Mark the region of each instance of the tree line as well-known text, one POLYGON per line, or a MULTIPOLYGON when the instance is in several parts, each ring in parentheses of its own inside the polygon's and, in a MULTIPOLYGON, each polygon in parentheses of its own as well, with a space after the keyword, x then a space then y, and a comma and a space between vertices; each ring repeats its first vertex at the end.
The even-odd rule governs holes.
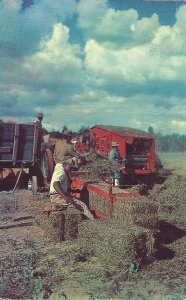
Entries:
POLYGON ((160 152, 185 152, 186 150, 186 135, 180 135, 176 133, 172 134, 168 134, 164 135, 161 133, 155 133, 152 127, 150 126, 149 125, 148 132, 148 133, 154 135, 156 138, 156 150, 160 152))

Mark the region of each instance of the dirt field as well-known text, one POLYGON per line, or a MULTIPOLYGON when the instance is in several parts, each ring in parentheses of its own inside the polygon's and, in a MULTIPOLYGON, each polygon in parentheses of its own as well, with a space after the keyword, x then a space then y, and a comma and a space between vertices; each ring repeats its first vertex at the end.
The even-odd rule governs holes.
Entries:
POLYGON ((133 269, 129 269, 127 273, 111 264, 103 267, 97 259, 79 240, 56 243, 48 237, 38 223, 44 204, 50 200, 45 195, 41 194, 34 198, 30 191, 22 190, 17 192, 13 195, 9 192, 0 192, 0 298, 19 299, 81 299, 168 299, 185 299, 186 292, 185 287, 185 207, 186 189, 185 185, 186 161, 182 155, 160 154, 164 164, 171 171, 161 172, 166 179, 164 183, 156 185, 148 197, 159 204, 159 230, 155 235, 156 247, 153 260, 137 272, 133 269))

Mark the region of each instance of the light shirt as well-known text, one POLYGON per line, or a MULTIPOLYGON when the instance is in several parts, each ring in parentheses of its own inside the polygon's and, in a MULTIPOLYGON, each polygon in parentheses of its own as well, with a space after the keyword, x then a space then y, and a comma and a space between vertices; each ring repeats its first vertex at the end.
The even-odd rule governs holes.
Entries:
POLYGON ((112 160, 118 160, 120 157, 118 151, 116 149, 112 149, 109 155, 109 158, 112 160))
POLYGON ((52 176, 50 187, 50 194, 52 194, 57 193, 53 186, 54 182, 60 182, 61 188, 63 190, 64 194, 68 195, 69 184, 69 180, 67 175, 66 174, 62 165, 63 164, 57 163, 55 166, 54 172, 52 176))
POLYGON ((42 120, 41 120, 37 118, 36 118, 33 123, 34 124, 35 124, 40 128, 42 129, 42 120))

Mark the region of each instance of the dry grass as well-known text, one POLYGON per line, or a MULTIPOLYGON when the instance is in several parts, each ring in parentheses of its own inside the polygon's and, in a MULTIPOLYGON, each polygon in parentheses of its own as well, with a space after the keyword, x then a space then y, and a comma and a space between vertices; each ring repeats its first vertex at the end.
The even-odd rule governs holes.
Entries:
POLYGON ((113 213, 112 217, 118 220, 124 221, 126 224, 131 225, 135 225, 133 224, 140 226, 150 229, 155 230, 157 229, 158 216, 157 211, 158 213, 158 205, 152 201, 151 201, 146 198, 142 197, 137 197, 139 198, 119 198, 116 203, 113 204, 113 213))
POLYGON ((177 175, 172 175, 171 177, 166 180, 163 184, 155 187, 151 192, 149 196, 150 199, 156 203, 158 203, 159 207, 158 213, 159 219, 161 219, 183 227, 185 226, 185 209, 186 191, 185 182, 186 178, 185 176, 177 175))
POLYGON ((80 212, 75 209, 71 208, 65 211, 51 212, 49 216, 45 214, 38 214, 37 217, 37 223, 43 228, 47 235, 55 241, 57 242, 67 240, 72 240, 77 238, 78 232, 78 225, 81 220, 81 216, 80 212))
POLYGON ((99 258, 101 264, 113 268, 113 266, 127 270, 128 270, 131 263, 144 264, 152 256, 154 243, 152 232, 146 229, 134 226, 127 227, 125 223, 114 220, 107 221, 91 221, 83 222, 80 226, 79 232, 79 236, 82 240, 87 249, 95 254, 95 256, 99 258))
POLYGON ((91 191, 89 191, 89 199, 90 207, 99 211, 103 214, 108 215, 109 209, 109 200, 105 199, 99 195, 91 191))
MULTIPOLYGON (((143 267, 146 261, 153 256, 154 239, 151 230, 129 224, 112 219, 107 221, 83 222, 84 230, 80 232, 81 238, 71 241, 57 243, 44 235, 42 230, 37 225, 0 232, 0 274, 4 277, 0 284, 0 297, 7 298, 32 299, 36 293, 37 280, 41 278, 44 283, 43 290, 51 289, 52 299, 67 299, 71 300, 80 299, 185 299, 184 279, 185 275, 184 264, 185 242, 183 235, 183 231, 185 215, 185 177, 176 175, 175 173, 162 184, 157 185, 146 199, 151 200, 159 206, 158 214, 164 228, 160 227, 161 247, 158 251, 158 255, 162 255, 162 250, 164 256, 160 258, 156 255, 152 263, 143 267), (143 268, 136 274, 139 262, 143 268), (25 236, 27 239, 24 243, 25 236)), ((16 192, 16 199, 6 193, 0 193, 0 207, 5 217, 15 210, 15 199, 19 210, 34 215, 48 199, 43 199, 39 196, 35 199, 26 191, 16 192)), ((103 201, 99 201, 97 205, 103 205, 103 201)), ((138 198, 132 199, 138 202, 138 198)), ((129 208, 133 213, 133 208, 129 208)), ((180 161, 180 170, 182 164, 180 161)))
POLYGON ((89 172, 88 173, 85 177, 84 175, 84 179, 89 180, 98 180, 101 176, 105 175, 108 176, 112 176, 113 174, 121 169, 121 165, 114 161, 113 161, 108 158, 102 156, 96 153, 94 153, 86 156, 86 159, 87 163, 81 167, 81 170, 89 172))

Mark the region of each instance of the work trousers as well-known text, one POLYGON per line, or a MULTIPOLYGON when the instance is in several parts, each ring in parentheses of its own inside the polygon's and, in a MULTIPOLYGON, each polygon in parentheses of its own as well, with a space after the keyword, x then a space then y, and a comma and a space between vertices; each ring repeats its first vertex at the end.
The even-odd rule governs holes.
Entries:
POLYGON ((70 202, 68 203, 58 194, 52 194, 54 195, 50 195, 50 198, 51 202, 56 203, 68 208, 70 206, 72 206, 79 210, 83 214, 89 219, 93 220, 94 218, 90 211, 85 203, 77 199, 72 197, 70 198, 70 202))

